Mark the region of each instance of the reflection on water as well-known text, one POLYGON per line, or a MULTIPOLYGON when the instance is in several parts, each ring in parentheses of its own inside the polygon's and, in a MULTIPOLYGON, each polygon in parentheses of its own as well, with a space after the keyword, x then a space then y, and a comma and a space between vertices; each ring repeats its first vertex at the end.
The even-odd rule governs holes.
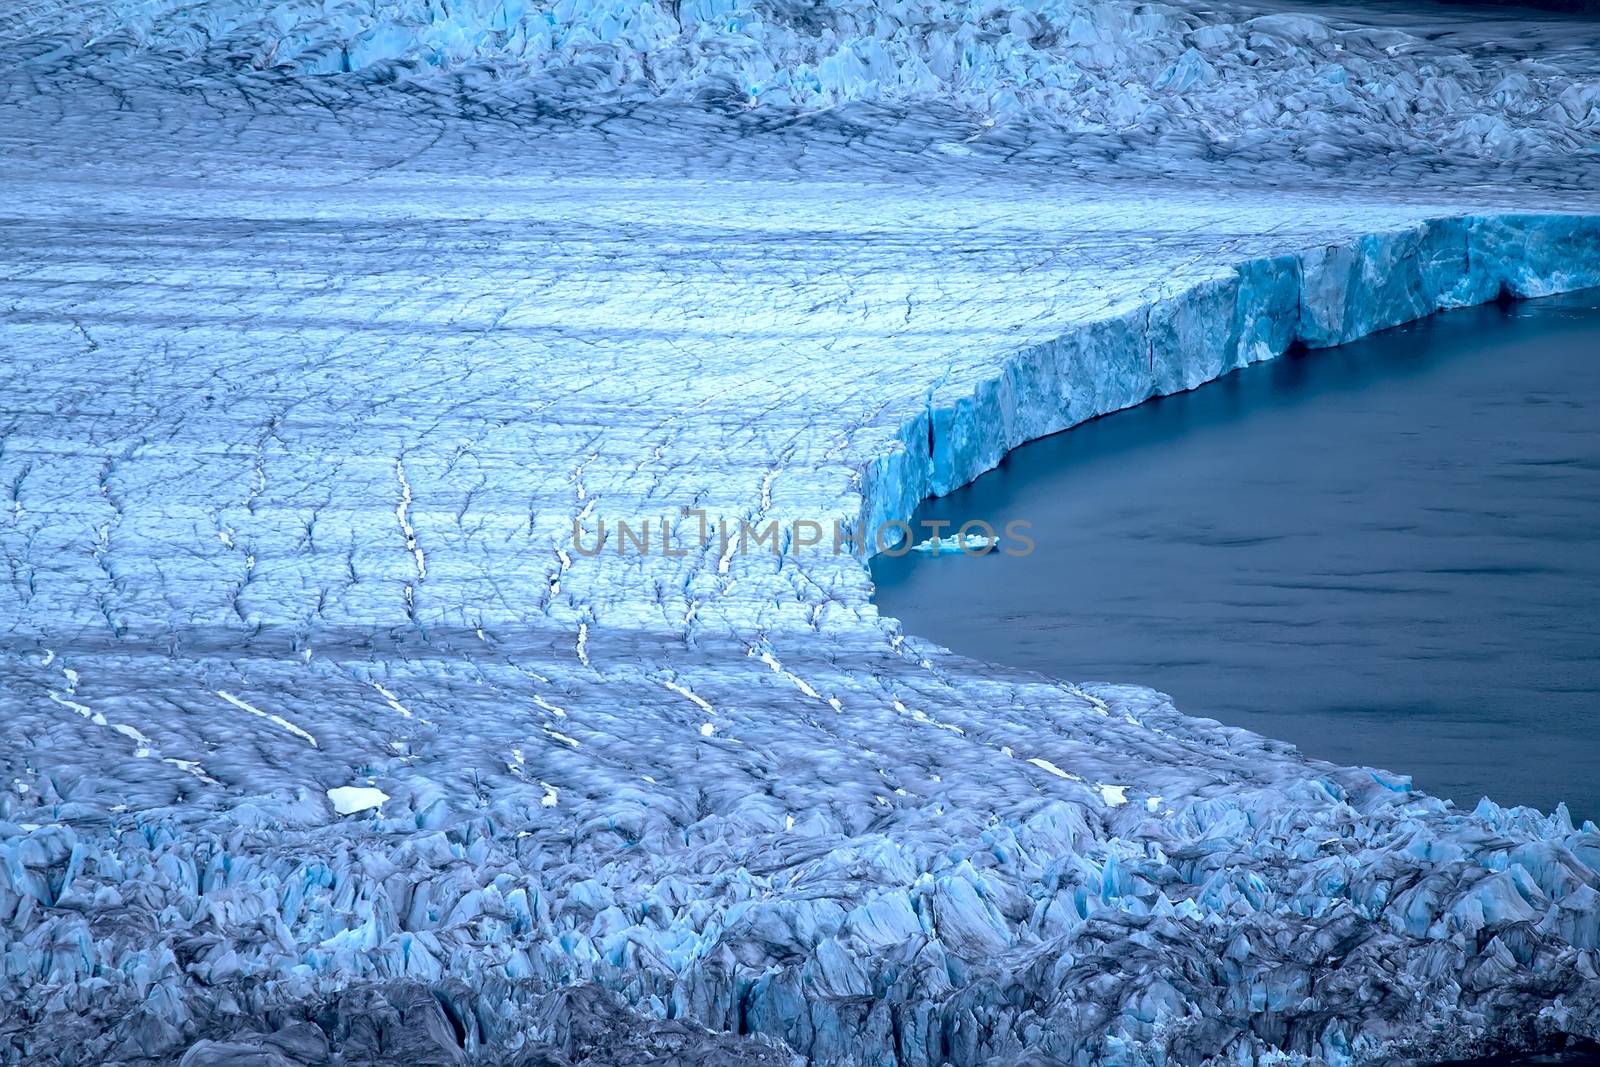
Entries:
POLYGON ((1312 756, 1412 774, 1418 786, 1471 807, 1482 796, 1549 809, 1564 799, 1575 816, 1600 818, 1600 325, 1600 290, 1574 296, 1448 313, 1341 348, 1291 355, 1025 446, 970 487, 923 507, 918 519, 1030 520, 1036 548, 1025 558, 910 555, 873 561, 880 609, 955 651, 1073 679, 1139 682, 1172 693, 1180 709, 1292 741, 1312 756))

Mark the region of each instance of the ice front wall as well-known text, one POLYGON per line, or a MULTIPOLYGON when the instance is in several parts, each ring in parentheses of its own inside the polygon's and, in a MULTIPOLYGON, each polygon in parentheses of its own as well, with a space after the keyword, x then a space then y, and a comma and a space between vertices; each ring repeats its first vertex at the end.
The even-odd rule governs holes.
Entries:
POLYGON ((893 451, 874 463, 867 478, 862 519, 870 529, 908 518, 923 498, 949 493, 996 466, 1007 452, 1019 445, 1154 397, 1192 389, 1235 369, 1280 355, 1295 343, 1312 349, 1333 346, 1446 309, 1502 299, 1536 297, 1600 285, 1596 263, 1597 221, 1592 215, 1512 215, 1431 219, 1398 232, 1370 234, 1333 246, 1239 263, 1178 294, 1105 317, 1007 358, 993 378, 930 390, 925 416, 906 424, 893 451))
POLYGON ((1125 5, 893 8, 850 31, 894 56, 942 19, 973 48, 929 84, 851 76, 851 91, 750 107, 707 54, 798 73, 856 9, 516 6, 517 26, 610 25, 524 54, 490 34, 441 59, 428 34, 515 6, 29 4, 0 42, 5 301, 0 302, 0 543, 8 584, 0 646, 0 1058, 13 1063, 1117 1063, 1441 1058, 1600 1032, 1600 834, 1559 812, 1449 807, 1386 770, 1334 768, 1126 685, 1064 683, 958 659, 877 616, 860 561, 828 555, 581 555, 571 541, 574 517, 644 517, 690 505, 749 521, 907 517, 920 499, 972 479, 1021 442, 1304 344, 1331 345, 1447 306, 1600 284, 1591 49, 1527 26, 1516 51, 1309 18, 1125 5), (1266 139, 1233 78, 1279 79, 1257 97, 1290 116, 1266 139), (664 46, 686 60, 646 79, 640 59, 664 46), (618 28, 648 25, 667 37, 635 48, 618 28), (1405 86, 1391 122, 1374 121, 1393 85, 1405 86))

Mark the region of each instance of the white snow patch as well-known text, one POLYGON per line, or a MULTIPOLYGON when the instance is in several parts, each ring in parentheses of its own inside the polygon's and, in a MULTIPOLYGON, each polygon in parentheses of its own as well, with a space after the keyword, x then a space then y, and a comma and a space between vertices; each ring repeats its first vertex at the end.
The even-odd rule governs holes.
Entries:
POLYGON ((265 712, 251 705, 226 691, 216 690, 217 695, 234 706, 249 713, 272 722, 288 732, 306 741, 313 747, 320 747, 315 737, 298 726, 276 714, 265 712))
POLYGON ((166 757, 162 761, 194 776, 204 782, 211 785, 220 785, 221 783, 207 774, 198 762, 176 758, 166 757))
POLYGON ((929 725, 955 733, 960 736, 965 736, 964 730, 958 726, 940 721, 930 716, 922 710, 909 708, 901 701, 897 699, 893 701, 893 708, 900 714, 909 716, 919 723, 929 725))
POLYGON ((1071 691, 1076 695, 1081 697, 1087 701, 1103 715, 1110 715, 1110 707, 1105 701, 1080 689, 1072 688, 1071 691))
POLYGON ((135 742, 136 747, 135 758, 147 758, 154 753, 154 743, 134 727, 126 724, 112 724, 111 729, 135 742))
POLYGON ((1075 781, 1082 781, 1080 777, 1063 770, 1051 762, 1041 758, 1029 758, 1027 762, 1044 770, 1051 774, 1064 779, 1075 781))
MULTIPOLYGON (((53 701, 76 712, 97 726, 109 728, 135 742, 134 758, 147 758, 155 754, 154 743, 133 726, 111 723, 101 714, 81 703, 68 699, 52 689, 48 694, 53 701)), ((73 680, 76 684, 76 675, 73 680)))
POLYGON ((781 664, 770 651, 763 651, 760 655, 759 659, 774 671, 787 679, 806 695, 814 699, 822 699, 819 693, 801 678, 791 672, 784 669, 781 664))
POLYGON ((535 694, 532 698, 536 705, 558 717, 563 718, 567 716, 566 710, 547 701, 535 694))
POLYGON ((327 794, 337 813, 341 815, 348 815, 371 809, 378 808, 391 797, 376 787, 342 786, 328 789, 327 794))
POLYGON ((48 695, 52 700, 60 705, 67 707, 92 721, 97 725, 103 726, 107 725, 106 720, 87 706, 66 698, 52 689, 48 695))
POLYGON ((413 718, 412 712, 400 703, 396 695, 377 682, 371 682, 372 686, 383 696, 392 709, 408 719, 413 718))
POLYGON ((405 537, 407 549, 412 553, 420 581, 427 576, 426 559, 416 537, 415 531, 409 520, 409 510, 413 499, 412 490, 407 478, 402 460, 396 460, 396 475, 401 488, 401 496, 396 508, 396 515, 405 537))
POLYGON ((687 688, 671 681, 663 680, 663 685, 668 689, 688 699, 708 713, 714 713, 714 709, 711 704, 687 688))

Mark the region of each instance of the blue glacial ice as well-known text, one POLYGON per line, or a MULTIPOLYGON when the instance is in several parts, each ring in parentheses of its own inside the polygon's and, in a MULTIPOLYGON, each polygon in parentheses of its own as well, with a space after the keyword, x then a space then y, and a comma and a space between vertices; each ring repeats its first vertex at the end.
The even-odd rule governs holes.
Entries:
POLYGON ((1280 743, 1195 717, 1137 685, 1068 683, 960 659, 877 615, 861 559, 820 548, 586 552, 576 522, 683 520, 683 508, 754 525, 886 523, 983 472, 1019 443, 1304 345, 1330 346, 1441 308, 1600 284, 1600 40, 1573 25, 1507 18, 1442 29, 1420 14, 1359 20, 1219 5, 1105 3, 311 2, 25 0, 0 32, 4 298, 0 303, 0 673, 0 1062, 25 1064, 642 1063, 1005 1064, 1365 1063, 1460 1056, 1600 1033, 1600 830, 1525 808, 1454 809, 1390 770, 1323 765, 1280 743))

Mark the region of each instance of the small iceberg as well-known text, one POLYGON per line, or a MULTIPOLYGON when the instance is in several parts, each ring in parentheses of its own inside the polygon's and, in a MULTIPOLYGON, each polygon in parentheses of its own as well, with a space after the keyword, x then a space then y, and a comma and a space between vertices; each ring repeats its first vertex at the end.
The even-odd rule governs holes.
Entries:
POLYGON ((969 554, 977 554, 986 553, 994 548, 997 542, 995 537, 979 533, 970 533, 963 535, 957 534, 939 538, 928 538, 912 547, 912 551, 935 555, 945 552, 963 552, 969 554))

